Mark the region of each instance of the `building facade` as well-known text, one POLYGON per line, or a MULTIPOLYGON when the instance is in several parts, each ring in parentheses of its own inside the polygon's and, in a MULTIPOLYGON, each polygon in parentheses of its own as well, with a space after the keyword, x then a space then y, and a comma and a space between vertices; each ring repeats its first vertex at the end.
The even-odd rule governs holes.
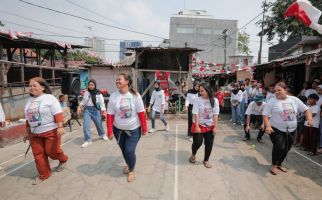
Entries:
POLYGON ((91 38, 85 38, 85 46, 91 47, 93 52, 97 53, 95 54, 97 55, 103 59, 105 59, 105 40, 101 38, 95 37, 91 38))
POLYGON ((236 20, 215 19, 205 11, 199 10, 193 10, 189 11, 182 11, 175 15, 171 17, 170 22, 170 47, 188 47, 197 48, 203 50, 197 54, 197 59, 202 60, 206 62, 218 63, 225 64, 225 59, 227 64, 229 63, 229 56, 233 56, 236 55, 237 49, 237 40, 238 34, 237 27, 238 21, 236 20), (225 42, 226 44, 226 60, 224 50, 225 48, 225 42))

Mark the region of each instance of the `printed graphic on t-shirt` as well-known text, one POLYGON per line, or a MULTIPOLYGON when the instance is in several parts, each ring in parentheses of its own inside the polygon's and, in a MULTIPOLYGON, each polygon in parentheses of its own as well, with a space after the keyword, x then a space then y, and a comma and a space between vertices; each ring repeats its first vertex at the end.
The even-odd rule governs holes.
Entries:
POLYGON ((211 109, 208 105, 207 107, 207 103, 205 103, 204 106, 204 108, 201 113, 201 117, 204 119, 211 119, 212 117, 211 109))
POLYGON ((124 119, 131 118, 132 114, 132 107, 131 98, 121 98, 120 105, 120 112, 118 114, 120 118, 124 119))
POLYGON ((34 123, 39 122, 37 123, 41 122, 41 116, 39 112, 39 108, 41 103, 41 101, 34 101, 32 102, 31 102, 27 110, 27 118, 29 122, 30 123, 34 123))
POLYGON ((282 107, 283 111, 281 115, 281 116, 284 122, 285 121, 295 121, 296 118, 295 111, 291 103, 282 103, 282 107))

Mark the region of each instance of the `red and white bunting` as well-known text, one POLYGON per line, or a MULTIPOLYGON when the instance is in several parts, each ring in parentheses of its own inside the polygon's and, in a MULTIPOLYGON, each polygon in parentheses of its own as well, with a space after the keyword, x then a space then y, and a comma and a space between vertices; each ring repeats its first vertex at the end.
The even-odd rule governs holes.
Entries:
POLYGON ((12 40, 18 39, 18 38, 15 34, 10 28, 8 31, 8 33, 9 35, 12 40))

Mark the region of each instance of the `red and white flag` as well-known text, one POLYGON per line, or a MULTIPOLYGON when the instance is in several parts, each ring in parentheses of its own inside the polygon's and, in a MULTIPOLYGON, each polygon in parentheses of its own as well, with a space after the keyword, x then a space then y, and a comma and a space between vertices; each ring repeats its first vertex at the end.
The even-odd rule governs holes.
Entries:
POLYGON ((285 18, 286 17, 296 17, 296 18, 307 26, 317 31, 321 34, 322 34, 322 26, 318 23, 322 12, 311 4, 311 2, 307 0, 298 0, 290 6, 284 13, 285 18))

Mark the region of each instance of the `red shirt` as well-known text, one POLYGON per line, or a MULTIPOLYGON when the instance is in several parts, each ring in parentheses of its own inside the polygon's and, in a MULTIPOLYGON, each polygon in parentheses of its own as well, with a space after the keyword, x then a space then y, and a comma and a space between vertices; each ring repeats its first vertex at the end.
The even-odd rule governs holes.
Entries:
POLYGON ((224 95, 222 92, 217 92, 215 95, 219 102, 219 105, 223 106, 221 105, 223 105, 224 95))

